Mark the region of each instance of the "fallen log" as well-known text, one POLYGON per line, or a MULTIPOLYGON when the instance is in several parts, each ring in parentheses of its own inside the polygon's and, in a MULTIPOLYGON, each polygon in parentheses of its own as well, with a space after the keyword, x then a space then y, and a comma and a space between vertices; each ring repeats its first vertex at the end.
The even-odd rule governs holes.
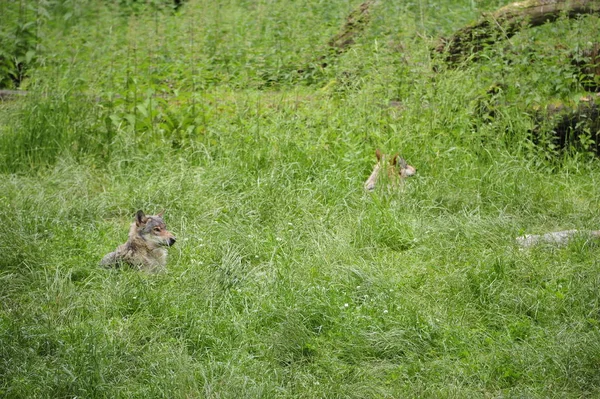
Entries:
POLYGON ((17 90, 0 90, 0 101, 5 101, 10 100, 27 95, 27 91, 17 90))
POLYGON ((547 244, 559 247, 568 245, 573 240, 577 238, 593 239, 596 240, 600 239, 600 230, 567 230, 563 231, 553 232, 540 235, 535 235, 529 234, 522 236, 516 238, 516 244, 524 248, 528 248, 543 244, 547 244))
POLYGON ((571 18, 584 14, 600 14, 600 0, 526 0, 522 2, 512 3, 489 14, 484 14, 484 18, 480 21, 462 28, 449 38, 441 38, 438 44, 433 50, 433 54, 440 54, 445 62, 451 65, 457 64, 478 53, 486 46, 511 37, 524 28, 539 26, 547 22, 553 21, 563 14, 571 18))

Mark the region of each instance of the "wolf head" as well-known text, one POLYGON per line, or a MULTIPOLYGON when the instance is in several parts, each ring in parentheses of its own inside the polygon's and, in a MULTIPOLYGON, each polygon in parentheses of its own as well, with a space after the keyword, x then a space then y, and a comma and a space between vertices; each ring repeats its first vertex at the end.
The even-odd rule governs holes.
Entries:
POLYGON ((167 230, 166 225, 162 217, 163 212, 153 216, 146 216, 142 210, 139 210, 136 215, 135 226, 135 231, 151 248, 155 248, 174 245, 176 238, 171 232, 167 230))
POLYGON ((391 186, 398 185, 402 179, 415 175, 416 171, 415 167, 407 163, 404 158, 400 157, 398 153, 394 154, 389 161, 387 156, 378 149, 377 148, 376 153, 377 162, 374 167, 373 171, 365 183, 365 189, 369 191, 374 190, 382 170, 383 168, 385 178, 391 186))
MULTIPOLYGON (((393 155, 391 161, 390 159, 390 164, 392 168, 391 173, 397 173, 403 178, 412 176, 416 174, 416 168, 406 162, 404 158, 400 157, 398 153, 393 155)), ((378 160, 379 162, 379 157, 378 160)))

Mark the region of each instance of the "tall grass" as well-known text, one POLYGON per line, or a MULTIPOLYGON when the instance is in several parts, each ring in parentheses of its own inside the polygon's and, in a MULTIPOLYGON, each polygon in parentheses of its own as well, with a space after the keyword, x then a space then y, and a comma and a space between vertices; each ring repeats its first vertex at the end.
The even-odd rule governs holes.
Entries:
POLYGON ((0 397, 290 397, 390 397, 596 397, 600 392, 599 246, 581 239, 564 248, 540 247, 521 252, 513 243, 516 235, 572 228, 593 229, 599 225, 599 162, 591 154, 535 147, 530 140, 531 110, 555 100, 570 100, 582 93, 575 70, 563 62, 566 53, 600 37, 597 17, 564 20, 522 33, 485 51, 481 60, 453 70, 434 69, 429 50, 434 40, 502 4, 495 2, 381 2, 374 7, 368 28, 351 49, 312 77, 299 78, 294 69, 312 61, 358 2, 207 2, 190 0, 176 13, 158 3, 116 6, 105 2, 63 2, 55 13, 70 23, 65 26, 52 18, 42 25, 43 50, 24 85, 30 93, 25 99, 0 105, 0 397), (179 240, 170 250, 167 274, 147 275, 130 270, 107 271, 97 266, 102 256, 126 240, 128 226, 138 208, 150 214, 165 209, 165 220, 179 240), (398 193, 363 193, 362 186, 373 165, 377 146, 388 152, 399 151, 418 171, 398 193), (492 84, 502 88, 493 98, 487 94, 492 84))

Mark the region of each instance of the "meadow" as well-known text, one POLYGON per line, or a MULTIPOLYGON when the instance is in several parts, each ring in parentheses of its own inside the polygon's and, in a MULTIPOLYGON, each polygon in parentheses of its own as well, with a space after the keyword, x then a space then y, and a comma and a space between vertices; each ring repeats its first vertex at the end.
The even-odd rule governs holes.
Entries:
POLYGON ((29 94, 0 102, 0 397, 12 398, 571 398, 600 397, 600 245, 582 238, 560 248, 546 244, 523 251, 514 244, 518 235, 569 229, 600 229, 600 161, 584 142, 565 149, 532 140, 536 111, 556 102, 573 102, 585 94, 580 73, 568 60, 571 54, 600 40, 600 16, 564 17, 484 48, 479 57, 451 68, 430 53, 437 40, 507 3, 493 0, 390 0, 373 3, 364 30, 346 51, 333 55, 327 46, 360 1, 189 0, 175 12, 168 1, 23 0, 0 4, 4 20, 0 38, 27 62, 19 88, 29 94), (101 257, 126 240, 128 228, 139 208, 150 214, 161 212, 179 241, 170 250, 166 274, 147 274, 128 269, 106 270, 98 266, 101 257), (366 194, 362 185, 373 168, 376 147, 388 153, 399 152, 418 171, 396 193, 381 189, 366 194))

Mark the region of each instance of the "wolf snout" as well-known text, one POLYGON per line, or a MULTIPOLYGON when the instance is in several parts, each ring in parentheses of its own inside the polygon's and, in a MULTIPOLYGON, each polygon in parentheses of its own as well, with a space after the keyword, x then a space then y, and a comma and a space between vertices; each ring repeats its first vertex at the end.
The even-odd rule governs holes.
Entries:
POLYGON ((416 168, 410 165, 406 165, 408 166, 404 169, 403 169, 401 174, 405 177, 408 177, 413 176, 417 173, 416 168))
POLYGON ((174 237, 170 237, 172 238, 169 238, 168 242, 168 246, 171 246, 175 244, 176 240, 176 238, 174 237))

